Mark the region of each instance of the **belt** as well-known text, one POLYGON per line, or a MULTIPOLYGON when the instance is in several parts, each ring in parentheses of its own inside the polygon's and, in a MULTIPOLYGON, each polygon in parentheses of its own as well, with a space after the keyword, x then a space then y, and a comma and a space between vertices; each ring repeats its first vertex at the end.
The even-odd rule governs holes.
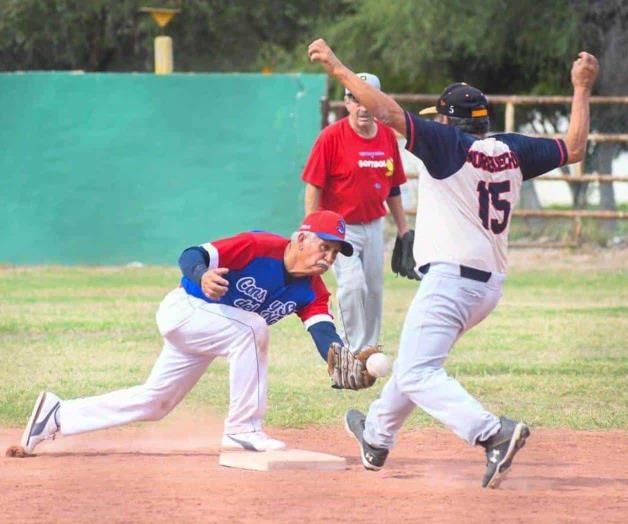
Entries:
MULTIPOLYGON (((464 265, 459 265, 461 277, 485 283, 488 282, 492 275, 492 273, 464 265)), ((430 268, 431 264, 429 263, 418 268, 419 272, 423 274, 427 274, 430 268)))

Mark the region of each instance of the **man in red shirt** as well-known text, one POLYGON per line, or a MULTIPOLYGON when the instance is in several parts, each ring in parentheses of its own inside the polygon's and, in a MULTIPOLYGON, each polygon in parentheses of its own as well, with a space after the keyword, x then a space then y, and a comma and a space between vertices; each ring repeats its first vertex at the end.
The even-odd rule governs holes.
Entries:
MULTIPOLYGON (((374 118, 349 91, 345 91, 345 104, 348 116, 329 126, 322 131, 313 147, 301 178, 306 182, 305 201, 305 215, 320 209, 332 210, 344 216, 347 223, 346 238, 354 247, 354 255, 350 257, 339 257, 333 266, 338 285, 337 298, 341 327, 340 331, 348 346, 354 350, 378 343, 380 333, 382 310, 384 249, 383 234, 383 218, 387 213, 384 202, 388 205, 397 227, 400 238, 409 232, 400 196, 400 187, 406 180, 395 135, 391 129, 374 118)), ((382 88, 377 76, 367 73, 360 73, 359 78, 378 89, 382 88)))

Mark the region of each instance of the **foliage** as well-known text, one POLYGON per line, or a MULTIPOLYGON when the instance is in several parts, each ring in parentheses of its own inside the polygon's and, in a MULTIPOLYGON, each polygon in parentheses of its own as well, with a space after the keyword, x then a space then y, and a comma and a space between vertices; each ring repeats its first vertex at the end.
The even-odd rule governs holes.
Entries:
MULTIPOLYGON (((147 14, 138 13, 140 7, 151 3, 144 0, 120 0, 113 2, 106 0, 0 0, 0 63, 3 70, 80 69, 88 71, 152 71, 153 38, 161 31, 147 14)), ((261 0, 253 4, 223 0, 197 0, 171 1, 159 2, 160 7, 180 8, 182 12, 169 23, 165 32, 174 39, 176 70, 181 71, 217 71, 250 70, 257 67, 260 47, 270 44, 282 49, 291 48, 302 33, 322 13, 331 13, 331 7, 337 3, 330 0, 317 1, 297 0, 286 2, 279 0, 261 0)))
POLYGON ((362 0, 353 4, 353 12, 320 32, 353 69, 374 69, 385 78, 386 89, 392 92, 439 92, 445 84, 462 78, 473 84, 490 87, 490 92, 517 93, 529 91, 538 92, 554 92, 568 81, 566 55, 572 56, 577 43, 576 32, 582 16, 569 9, 569 0, 559 0, 550 4, 539 0, 520 2, 504 0, 451 0, 444 2, 394 0, 384 3, 374 0, 362 0))
POLYGON ((140 2, 125 0, 117 1, 115 9, 111 9, 111 2, 104 0, 90 0, 86 1, 70 0, 1 0, 0 35, 0 62, 5 70, 30 70, 81 69, 89 71, 100 71, 109 70, 115 62, 123 70, 133 70, 137 65, 138 45, 146 39, 148 22, 141 25, 137 10, 140 2))
MULTIPOLYGON (((444 84, 463 78, 494 93, 556 93, 568 88, 568 67, 580 48, 588 48, 602 58, 602 91, 617 94, 625 92, 627 68, 621 67, 628 43, 628 4, 622 0, 559 0, 549 3, 542 0, 392 0, 384 3, 378 0, 291 0, 261 0, 253 4, 223 0, 166 0, 158 4, 182 9, 165 30, 174 39, 176 66, 178 71, 252 71, 265 66, 275 70, 307 69, 306 45, 316 37, 325 37, 353 69, 373 69, 383 78, 386 89, 392 92, 439 92, 444 84)), ((138 11, 146 0, 0 0, 0 67, 5 70, 80 69, 91 71, 152 70, 152 38, 161 32, 149 16, 138 11)))

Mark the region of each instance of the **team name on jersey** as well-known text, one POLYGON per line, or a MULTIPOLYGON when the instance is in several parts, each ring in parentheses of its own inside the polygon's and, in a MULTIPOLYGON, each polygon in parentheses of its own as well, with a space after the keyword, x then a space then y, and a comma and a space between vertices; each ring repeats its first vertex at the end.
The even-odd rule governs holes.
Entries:
POLYGON ((296 302, 292 301, 285 302, 285 303, 278 300, 275 300, 264 310, 259 313, 266 321, 270 325, 276 322, 282 318, 292 313, 296 310, 297 306, 296 302))
MULTIPOLYGON (((236 283, 236 289, 249 298, 238 298, 234 300, 234 306, 247 311, 256 312, 261 306, 267 297, 268 291, 258 286, 254 277, 248 277, 240 278, 236 283)), ((293 301, 283 302, 279 300, 274 300, 267 308, 257 313, 264 318, 269 325, 294 312, 297 307, 297 303, 293 301)))
POLYGON ((386 160, 359 160, 358 162, 358 166, 364 168, 385 168, 386 166, 386 160))
POLYGON ((236 289, 245 295, 262 304, 266 298, 267 294, 267 290, 256 286, 256 282, 255 278, 251 277, 244 277, 246 278, 239 279, 236 284, 236 289))
POLYGON ((377 156, 384 156, 386 152, 382 151, 360 151, 359 154, 359 156, 372 156, 370 157, 377 156))
POLYGON ((509 151, 496 156, 489 156, 479 151, 472 151, 472 150, 467 153, 466 161, 472 164, 476 168, 493 173, 510 169, 515 169, 519 167, 519 163, 515 155, 509 151))
POLYGON ((394 171, 394 163, 392 157, 384 160, 359 160, 357 165, 361 168, 385 168, 386 170, 385 176, 389 177, 393 175, 394 171))

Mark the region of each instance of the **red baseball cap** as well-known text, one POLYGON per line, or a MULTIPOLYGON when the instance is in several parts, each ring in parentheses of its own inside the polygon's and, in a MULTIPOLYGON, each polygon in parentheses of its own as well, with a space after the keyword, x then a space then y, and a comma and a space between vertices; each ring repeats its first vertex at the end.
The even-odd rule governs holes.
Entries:
POLYGON ((320 239, 335 241, 341 244, 340 252, 347 257, 353 255, 353 246, 345 240, 346 226, 345 220, 340 214, 327 210, 322 210, 313 212, 307 215, 298 231, 309 231, 315 233, 320 239))

